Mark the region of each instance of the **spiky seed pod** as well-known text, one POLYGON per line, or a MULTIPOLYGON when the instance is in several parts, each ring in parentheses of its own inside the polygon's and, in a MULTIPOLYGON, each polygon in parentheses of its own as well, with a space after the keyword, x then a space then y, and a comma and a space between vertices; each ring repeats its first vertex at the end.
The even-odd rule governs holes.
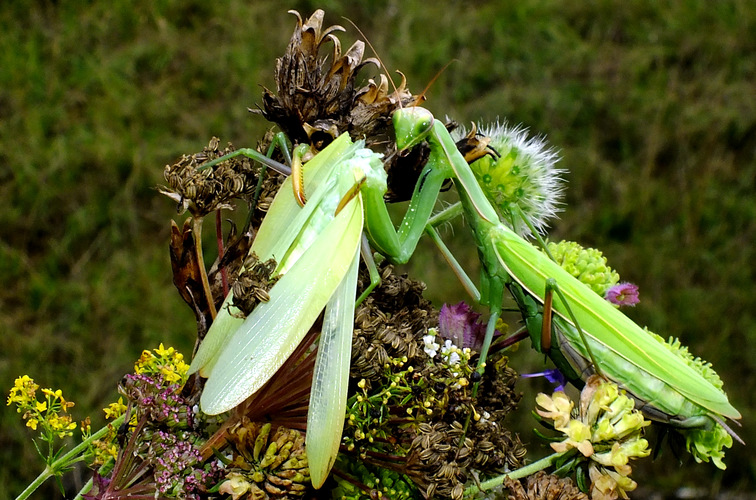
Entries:
POLYGON ((509 491, 509 498, 512 500, 588 500, 589 498, 586 494, 581 492, 571 479, 567 478, 560 478, 556 476, 540 471, 535 474, 528 477, 526 487, 521 482, 510 479, 506 479, 504 485, 509 491))
MULTIPOLYGON (((550 219, 556 216, 560 206, 563 189, 562 175, 564 171, 555 167, 558 157, 557 153, 546 145, 545 141, 539 137, 528 138, 527 129, 498 122, 487 126, 480 126, 481 143, 466 154, 472 159, 481 154, 486 153, 470 165, 473 170, 486 195, 505 222, 517 221, 517 217, 511 216, 511 206, 516 205, 538 232, 543 233, 547 227, 550 219)), ((527 226, 522 227, 518 224, 513 229, 522 235, 528 235, 530 231, 527 226)), ((462 128, 453 132, 453 137, 460 140, 467 132, 462 128)))
POLYGON ((240 498, 249 492, 250 497, 259 499, 297 497, 303 495, 309 484, 309 470, 305 450, 304 436, 298 431, 280 426, 271 434, 272 427, 270 423, 264 424, 251 422, 245 417, 228 432, 228 438, 233 455, 233 460, 226 470, 226 480, 221 486, 219 493, 232 494, 234 498, 240 498))

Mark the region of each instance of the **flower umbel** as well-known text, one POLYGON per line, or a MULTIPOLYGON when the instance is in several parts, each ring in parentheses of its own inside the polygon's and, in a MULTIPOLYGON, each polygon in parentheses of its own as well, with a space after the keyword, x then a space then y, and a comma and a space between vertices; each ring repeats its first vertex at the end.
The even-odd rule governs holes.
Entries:
POLYGON ((626 492, 634 490, 637 485, 629 476, 632 471, 629 460, 650 455, 647 439, 641 437, 643 428, 652 422, 645 420, 642 413, 634 408, 634 401, 614 384, 594 375, 587 380, 581 395, 578 416, 574 416, 572 410, 573 404, 563 392, 555 392, 551 397, 540 393, 535 400, 540 407, 537 411, 540 416, 553 420, 554 428, 566 435, 566 439, 550 444, 555 451, 560 452, 576 449, 580 454, 574 462, 574 466, 588 462, 591 481, 592 497, 598 499, 628 498, 626 492))
POLYGON ((140 358, 135 364, 134 370, 136 374, 140 374, 148 376, 161 376, 167 383, 174 384, 183 384, 186 380, 189 367, 183 360, 183 354, 179 353, 172 347, 167 348, 161 343, 158 348, 152 351, 144 350, 140 358))
POLYGON ((619 277, 618 273, 608 266, 607 260, 599 250, 591 248, 586 248, 575 242, 569 241, 561 241, 557 243, 548 242, 548 250, 559 265, 599 295, 604 296, 610 288, 617 284, 619 277))
POLYGON ((26 422, 26 426, 34 430, 40 430, 42 439, 52 447, 52 443, 55 438, 64 438, 71 435, 77 425, 68 414, 68 409, 74 406, 73 402, 66 401, 61 390, 41 389, 44 396, 42 401, 38 400, 36 391, 40 388, 27 374, 16 379, 7 400, 7 405, 16 404, 18 413, 23 413, 23 418, 26 422))

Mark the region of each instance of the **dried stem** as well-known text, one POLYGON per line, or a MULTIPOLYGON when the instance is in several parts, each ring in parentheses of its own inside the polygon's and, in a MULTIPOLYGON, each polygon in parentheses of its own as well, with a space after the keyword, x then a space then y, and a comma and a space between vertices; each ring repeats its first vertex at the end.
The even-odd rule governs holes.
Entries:
POLYGON ((210 289, 209 282, 204 262, 201 237, 203 217, 193 217, 193 233, 195 241, 195 246, 196 256, 201 277, 202 285, 208 304, 211 317, 214 321, 217 315, 213 297, 210 289))
MULTIPOLYGON (((222 219, 221 210, 220 208, 215 211, 216 217, 215 223, 216 227, 216 237, 218 249, 218 261, 220 262, 224 254, 224 247, 222 231, 222 219)), ((220 270, 224 297, 228 295, 229 291, 227 268, 223 267, 220 270)))

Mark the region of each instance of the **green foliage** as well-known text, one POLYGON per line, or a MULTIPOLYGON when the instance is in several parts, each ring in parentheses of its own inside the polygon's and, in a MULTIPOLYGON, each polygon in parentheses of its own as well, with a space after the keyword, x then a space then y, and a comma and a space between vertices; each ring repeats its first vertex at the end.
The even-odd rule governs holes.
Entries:
MULTIPOLYGON (((756 75, 756 7, 744 0, 713 2, 698 0, 619 2, 420 2, 416 0, 354 3, 299 1, 283 7, 279 2, 117 1, 88 3, 4 2, 0 8, 0 266, 0 353, 0 383, 8 389, 23 372, 76 398, 76 416, 92 415, 94 428, 103 422, 99 409, 114 399, 116 383, 142 351, 164 342, 188 354, 194 342, 194 317, 172 288, 167 248, 169 221, 175 209, 152 189, 162 181, 162 168, 182 153, 199 151, 213 134, 238 146, 253 146, 268 124, 245 111, 260 101, 260 85, 272 86, 274 61, 285 49, 295 19, 284 10, 325 8, 327 23, 339 23, 357 37, 342 15, 355 21, 375 45, 387 66, 406 72, 411 89, 418 93, 449 60, 457 59, 430 88, 428 107, 438 115, 448 114, 463 122, 500 117, 548 135, 549 143, 561 149, 560 167, 569 169, 566 208, 552 235, 600 248, 624 278, 640 285, 641 303, 631 314, 665 336, 676 336, 719 369, 733 401, 749 421, 756 363, 751 355, 756 339, 756 299, 753 293, 756 229, 756 102, 753 98, 756 75)), ((0 500, 18 492, 38 471, 39 463, 14 410, 0 412, 0 500)), ((747 446, 728 450, 728 470, 712 482, 743 491, 753 490, 755 462, 747 446)), ((636 477, 658 476, 660 489, 678 486, 672 459, 636 471, 636 477)), ((431 261, 437 260, 438 274, 457 285, 432 248, 411 276, 432 282, 431 261)), ((458 301, 464 292, 450 291, 445 283, 429 287, 446 293, 434 298, 458 301)), ((694 475, 710 488, 711 474, 687 471, 679 480, 690 484, 694 475)), ((741 432, 746 442, 756 442, 756 434, 746 426, 741 432)), ((54 484, 39 497, 56 498, 54 484)))

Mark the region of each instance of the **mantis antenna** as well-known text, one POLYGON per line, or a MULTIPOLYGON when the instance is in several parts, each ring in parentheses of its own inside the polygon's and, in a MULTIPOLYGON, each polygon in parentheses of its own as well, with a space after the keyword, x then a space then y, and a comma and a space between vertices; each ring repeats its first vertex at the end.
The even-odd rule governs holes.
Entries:
MULTIPOLYGON (((398 89, 389 74, 388 68, 383 62, 375 48, 364 33, 351 19, 344 17, 358 32, 363 38, 369 47, 375 55, 376 58, 385 72, 394 89, 400 109, 402 107, 402 103, 398 93, 398 89)), ((416 106, 427 99, 425 96, 427 92, 439 77, 442 75, 451 63, 459 61, 456 59, 452 59, 443 66, 429 82, 411 106, 416 106)), ((403 75, 400 71, 396 71, 399 73, 403 75)))

